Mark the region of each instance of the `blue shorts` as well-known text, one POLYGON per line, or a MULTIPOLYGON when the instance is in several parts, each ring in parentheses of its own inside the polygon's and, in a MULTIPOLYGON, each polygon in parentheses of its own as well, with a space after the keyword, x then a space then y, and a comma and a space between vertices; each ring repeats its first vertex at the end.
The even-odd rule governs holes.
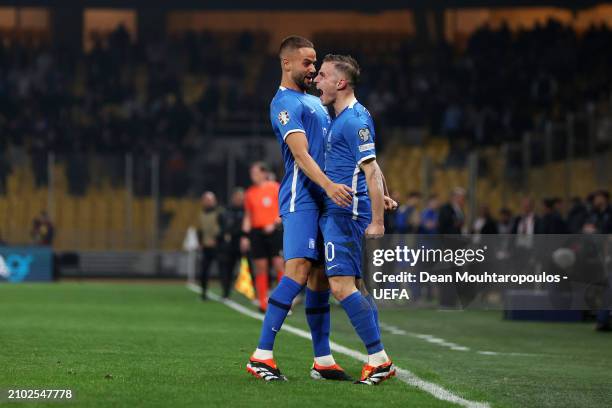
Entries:
POLYGON ((369 223, 365 220, 361 219, 354 220, 349 216, 340 216, 331 214, 321 216, 320 224, 324 242, 325 266, 326 275, 329 277, 336 276, 354 276, 361 279, 362 259, 362 250, 364 234, 369 223))
POLYGON ((282 216, 283 226, 283 256, 285 261, 296 258, 307 258, 317 262, 322 262, 322 237, 319 228, 319 224, 320 210, 303 210, 285 214, 282 216))

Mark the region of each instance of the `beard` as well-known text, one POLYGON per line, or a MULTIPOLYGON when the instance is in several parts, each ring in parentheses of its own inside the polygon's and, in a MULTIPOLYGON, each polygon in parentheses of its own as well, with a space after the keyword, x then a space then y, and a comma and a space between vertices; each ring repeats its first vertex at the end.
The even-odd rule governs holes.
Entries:
POLYGON ((292 78, 294 82, 302 91, 306 92, 310 90, 311 89, 314 82, 312 80, 314 76, 310 74, 306 75, 302 74, 297 74, 292 77, 292 78), (307 79, 311 79, 310 83, 306 83, 307 79))

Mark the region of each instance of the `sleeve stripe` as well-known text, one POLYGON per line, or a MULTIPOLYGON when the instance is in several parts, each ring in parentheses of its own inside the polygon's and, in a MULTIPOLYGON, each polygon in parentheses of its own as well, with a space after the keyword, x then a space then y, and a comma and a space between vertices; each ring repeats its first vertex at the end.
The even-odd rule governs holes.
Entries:
POLYGON ((372 158, 376 158, 376 156, 375 154, 372 154, 368 155, 362 158, 358 161, 358 165, 359 165, 363 162, 367 160, 372 158))
POLYGON ((287 131, 283 136, 283 140, 285 140, 288 135, 292 133, 300 132, 305 133, 304 129, 303 129, 295 128, 297 129, 292 129, 287 131))
POLYGON ((371 150, 375 148, 375 147, 374 143, 367 143, 369 144, 360 145, 359 147, 359 151, 362 152, 369 150, 371 150))

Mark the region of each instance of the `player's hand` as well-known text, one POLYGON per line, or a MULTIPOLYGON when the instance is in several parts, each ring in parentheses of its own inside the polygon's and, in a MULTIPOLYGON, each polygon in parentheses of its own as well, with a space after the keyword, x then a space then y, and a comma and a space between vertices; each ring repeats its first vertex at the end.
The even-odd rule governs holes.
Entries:
POLYGON ((366 239, 377 239, 383 237, 385 231, 384 224, 380 223, 370 223, 366 229, 365 231, 365 235, 366 239))
POLYGON ((275 231, 275 227, 276 229, 276 224, 268 224, 270 225, 266 225, 263 229, 264 233, 268 235, 275 231))
POLYGON ((242 254, 243 254, 247 253, 250 249, 250 241, 248 237, 241 237, 240 242, 240 250, 242 254))
POLYGON ((351 188, 343 184, 331 183, 325 190, 327 195, 333 202, 339 206, 344 207, 350 207, 353 199, 352 194, 353 192, 351 188))
POLYGON ((384 209, 389 211, 393 211, 397 209, 398 207, 398 203, 390 197, 386 196, 384 196, 384 209))

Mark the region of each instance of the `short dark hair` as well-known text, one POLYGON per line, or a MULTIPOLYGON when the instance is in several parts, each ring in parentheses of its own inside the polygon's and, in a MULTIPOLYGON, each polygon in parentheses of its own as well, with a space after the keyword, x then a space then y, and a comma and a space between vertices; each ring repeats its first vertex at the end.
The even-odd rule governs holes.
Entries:
POLYGON ((309 40, 303 37, 295 35, 292 35, 283 39, 279 48, 279 57, 283 55, 287 51, 293 51, 302 48, 314 48, 313 43, 309 40))
POLYGON ((360 68, 358 63, 352 56, 348 55, 327 54, 324 58, 322 62, 329 62, 333 63, 336 69, 344 74, 349 84, 353 88, 355 88, 359 82, 360 74, 360 68))

